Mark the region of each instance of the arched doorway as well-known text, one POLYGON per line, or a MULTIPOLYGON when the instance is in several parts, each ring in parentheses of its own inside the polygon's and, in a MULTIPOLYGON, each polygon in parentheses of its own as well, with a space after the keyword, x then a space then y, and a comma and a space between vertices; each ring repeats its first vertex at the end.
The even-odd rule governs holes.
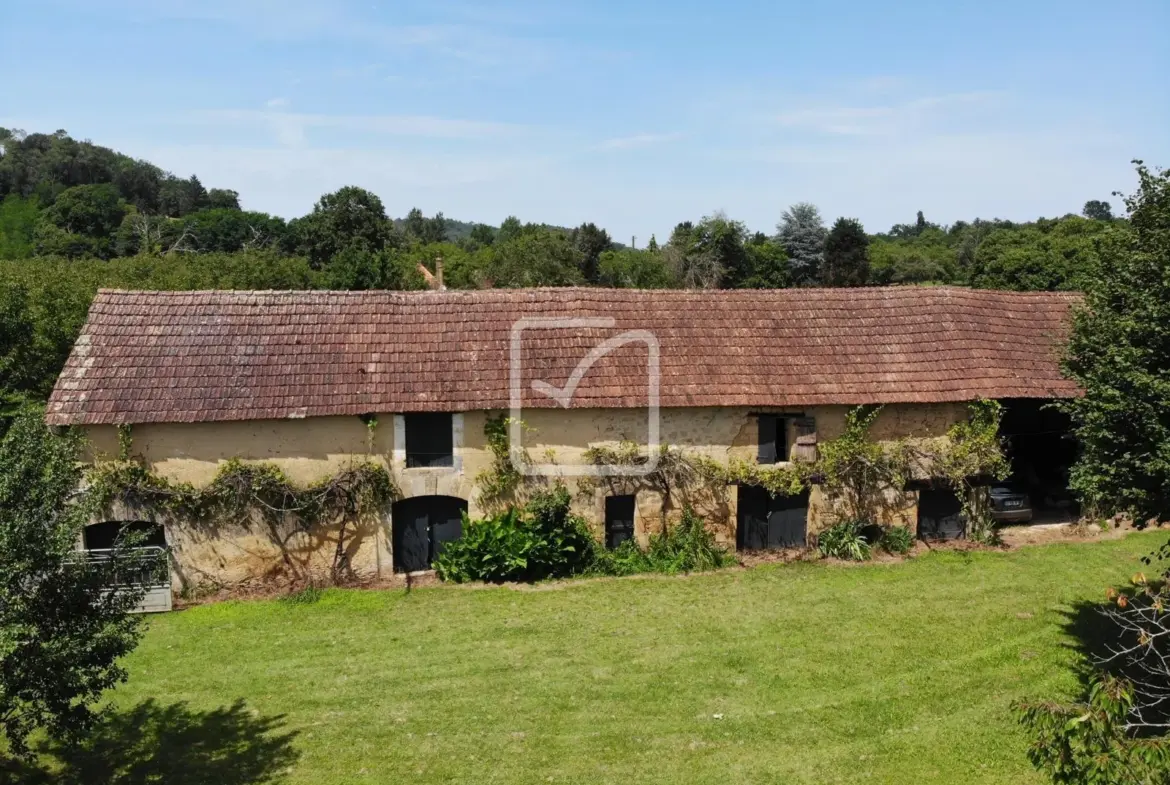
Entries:
POLYGON ((431 565, 445 543, 459 538, 462 534, 462 521, 468 507, 468 501, 455 497, 437 495, 413 497, 394 503, 392 510, 392 540, 394 569, 399 572, 417 572, 431 569, 431 565))

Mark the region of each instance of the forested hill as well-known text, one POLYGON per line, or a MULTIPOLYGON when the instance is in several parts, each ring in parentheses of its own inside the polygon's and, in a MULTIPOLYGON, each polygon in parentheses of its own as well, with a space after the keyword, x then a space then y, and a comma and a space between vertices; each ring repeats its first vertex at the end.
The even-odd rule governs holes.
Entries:
POLYGON ((803 202, 777 209, 777 225, 758 232, 721 213, 680 222, 662 244, 652 237, 645 248, 625 248, 590 221, 572 229, 529 223, 510 216, 498 227, 460 222, 414 210, 399 219, 388 217, 379 196, 354 185, 322 196, 308 214, 291 220, 241 208, 238 192, 225 188, 205 188, 196 175, 181 177, 113 150, 71 138, 63 131, 40 135, 0 129, 0 401, 46 395, 85 317, 91 298, 98 287, 173 289, 212 288, 422 289, 437 257, 444 259, 445 284, 454 288, 583 285, 650 288, 680 287, 723 288, 943 283, 1024 290, 1073 289, 1095 260, 1095 241, 1105 232, 1128 231, 1127 221, 1113 218, 1107 202, 1089 202, 1080 214, 1025 223, 978 219, 939 227, 919 212, 914 221, 871 235, 856 220, 842 217, 827 225, 815 206, 803 202))

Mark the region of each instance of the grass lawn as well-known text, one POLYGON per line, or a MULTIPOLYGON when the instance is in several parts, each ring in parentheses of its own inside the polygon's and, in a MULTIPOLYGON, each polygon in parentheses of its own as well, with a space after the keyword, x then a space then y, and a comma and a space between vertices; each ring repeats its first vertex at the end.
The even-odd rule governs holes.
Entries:
POLYGON ((608 579, 529 589, 448 587, 402 592, 329 591, 314 605, 276 601, 225 603, 152 618, 145 640, 128 662, 132 679, 113 696, 124 711, 152 698, 155 721, 192 727, 181 747, 204 745, 221 770, 183 764, 184 782, 256 783, 275 770, 275 781, 294 783, 915 783, 1040 783, 1024 756, 1025 740, 1008 709, 1012 699, 1075 693, 1076 641, 1067 628, 1074 602, 1102 598, 1105 586, 1125 580, 1167 535, 1153 532, 1105 542, 1036 546, 1008 553, 936 552, 901 564, 768 566, 692 577, 608 579), (267 728, 291 739, 250 750, 252 730, 267 728))

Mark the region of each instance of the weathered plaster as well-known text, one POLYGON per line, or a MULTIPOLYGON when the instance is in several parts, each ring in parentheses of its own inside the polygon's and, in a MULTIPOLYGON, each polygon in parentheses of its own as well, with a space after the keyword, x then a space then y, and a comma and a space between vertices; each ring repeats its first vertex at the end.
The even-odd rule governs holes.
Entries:
MULTIPOLYGON (((327 417, 287 420, 176 424, 142 424, 132 427, 132 453, 160 476, 201 486, 211 481, 222 462, 232 458, 275 463, 295 482, 308 483, 334 475, 356 461, 375 460, 390 468, 404 496, 449 495, 468 500, 472 518, 486 512, 477 496, 476 477, 491 467, 493 457, 482 429, 490 412, 472 411, 453 417, 454 467, 406 469, 402 417, 381 413, 373 436, 359 417, 327 417)), ((284 575, 296 577, 329 569, 336 545, 336 531, 269 530, 260 524, 206 526, 167 521, 168 539, 175 552, 176 569, 187 583, 205 581, 232 584, 284 575)), ((584 452, 592 446, 618 446, 622 441, 645 442, 647 430, 644 410, 538 409, 525 412, 525 448, 535 460, 553 456, 559 465, 585 463, 584 452)), ((754 461, 757 449, 756 413, 767 409, 728 408, 674 408, 661 410, 661 442, 723 462, 735 458, 754 461)), ((690 501, 724 543, 735 543, 736 493, 731 487, 717 499, 700 493, 665 509, 661 495, 644 489, 638 493, 635 526, 637 539, 642 542, 681 512, 681 502, 690 501)), ((938 437, 967 414, 964 404, 886 406, 870 433, 878 439, 938 437)), ((350 548, 349 563, 358 577, 373 578, 391 571, 389 515, 386 521, 357 531, 350 548)), ((835 438, 842 432, 848 406, 828 406, 774 411, 815 417, 819 442, 835 438)), ((575 508, 601 536, 607 482, 586 494, 570 479, 575 508)), ((114 456, 118 450, 117 430, 112 425, 87 428, 92 456, 114 456)), ((916 493, 890 500, 895 509, 886 523, 916 525, 916 493)), ((816 487, 810 497, 809 534, 817 532, 827 524, 826 504, 816 487)))

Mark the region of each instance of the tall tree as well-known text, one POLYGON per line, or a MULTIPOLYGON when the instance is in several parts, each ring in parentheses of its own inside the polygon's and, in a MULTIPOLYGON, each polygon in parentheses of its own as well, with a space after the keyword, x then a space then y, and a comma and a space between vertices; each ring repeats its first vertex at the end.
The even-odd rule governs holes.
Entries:
POLYGON ((841 217, 837 220, 826 238, 823 264, 820 278, 823 285, 834 287, 864 286, 869 280, 869 240, 859 220, 841 217))
POLYGON ((1100 251, 1084 279, 1085 304, 1075 314, 1065 369, 1085 390, 1084 396, 1061 404, 1070 417, 1082 452, 1072 471, 1071 484, 1088 505, 1104 512, 1130 510, 1141 519, 1154 516, 1170 521, 1170 280, 1170 172, 1152 172, 1138 162, 1139 189, 1125 201, 1130 215, 1130 228, 1116 227, 1101 238, 1100 251))
POLYGON ((431 218, 426 220, 423 225, 421 238, 424 243, 429 244, 435 244, 447 242, 448 226, 448 221, 440 210, 431 218))
POLYGON ((424 214, 420 208, 414 207, 409 212, 403 222, 402 228, 408 239, 421 241, 426 229, 426 219, 424 214))
POLYGON ((600 257, 598 283, 603 286, 621 288, 658 289, 671 287, 673 283, 670 273, 663 259, 663 254, 657 250, 625 248, 603 252, 600 257))
POLYGON ((492 227, 478 222, 472 229, 468 238, 479 247, 487 247, 492 245, 496 239, 496 230, 492 227))
POLYGON ((1060 219, 1042 219, 1034 223, 990 230, 979 243, 967 270, 969 282, 975 287, 1024 291, 1053 290, 1079 290, 1085 285, 1084 278, 1094 263, 1097 255, 1097 240, 1112 230, 1112 225, 1075 216, 1067 216, 1060 219))
POLYGON ((193 175, 189 178, 184 180, 168 175, 161 184, 159 195, 160 211, 165 215, 175 218, 185 216, 209 206, 208 194, 197 176, 193 175))
POLYGON ((1088 219, 1108 222, 1113 220, 1112 208, 1109 202, 1098 200, 1090 200, 1085 203, 1081 214, 1088 219))
POLYGON ((544 230, 540 231, 527 231, 507 241, 498 240, 492 247, 483 251, 487 261, 483 274, 482 284, 503 287, 528 287, 576 285, 583 282, 581 275, 581 253, 563 232, 544 230))
MULTIPOLYGON (((128 612, 141 600, 141 588, 110 589, 129 556, 122 542, 109 562, 99 563, 77 558, 75 548, 88 512, 87 505, 70 501, 81 481, 77 437, 54 437, 43 423, 43 410, 33 409, 19 416, 0 442, 0 724, 12 753, 28 754, 27 738, 36 728, 44 728, 52 737, 75 741, 96 718, 90 707, 107 690, 126 679, 126 672, 117 661, 132 650, 139 639, 139 621, 128 612)), ((147 571, 162 566, 147 563, 147 571)))
POLYGON ((519 219, 515 216, 508 216, 501 224, 496 234, 495 240, 502 243, 517 238, 523 233, 524 229, 523 225, 519 219))
POLYGON ((208 209, 240 210, 239 195, 236 191, 229 189, 222 189, 212 188, 207 194, 206 205, 208 209))
POLYGON ((824 249, 827 230, 816 206, 803 202, 793 205, 784 212, 777 227, 777 239, 787 252, 791 269, 791 277, 794 285, 815 285, 824 257, 824 249))
POLYGON ((684 222, 677 225, 667 245, 663 250, 663 256, 674 280, 686 288, 718 288, 722 286, 737 286, 747 275, 748 262, 745 247, 748 233, 744 224, 730 219, 721 212, 703 218, 698 224, 684 222))
POLYGON ((572 231, 571 240, 582 255, 582 275, 587 283, 598 283, 599 267, 601 254, 612 249, 614 244, 608 232, 588 221, 572 231))
POLYGON ((760 232, 756 232, 745 246, 745 268, 735 284, 740 288, 785 288, 791 285, 789 262, 787 254, 782 245, 760 232))
POLYGON ((382 201, 373 193, 355 186, 346 186, 334 193, 323 195, 310 214, 290 224, 290 230, 295 236, 298 250, 306 256, 315 269, 323 269, 341 250, 350 249, 378 252, 398 244, 397 234, 387 218, 382 201))
POLYGON ((41 214, 35 235, 37 252, 46 255, 59 255, 74 258, 85 256, 108 258, 112 253, 114 236, 129 209, 112 184, 74 186, 61 192, 54 203, 41 214))

